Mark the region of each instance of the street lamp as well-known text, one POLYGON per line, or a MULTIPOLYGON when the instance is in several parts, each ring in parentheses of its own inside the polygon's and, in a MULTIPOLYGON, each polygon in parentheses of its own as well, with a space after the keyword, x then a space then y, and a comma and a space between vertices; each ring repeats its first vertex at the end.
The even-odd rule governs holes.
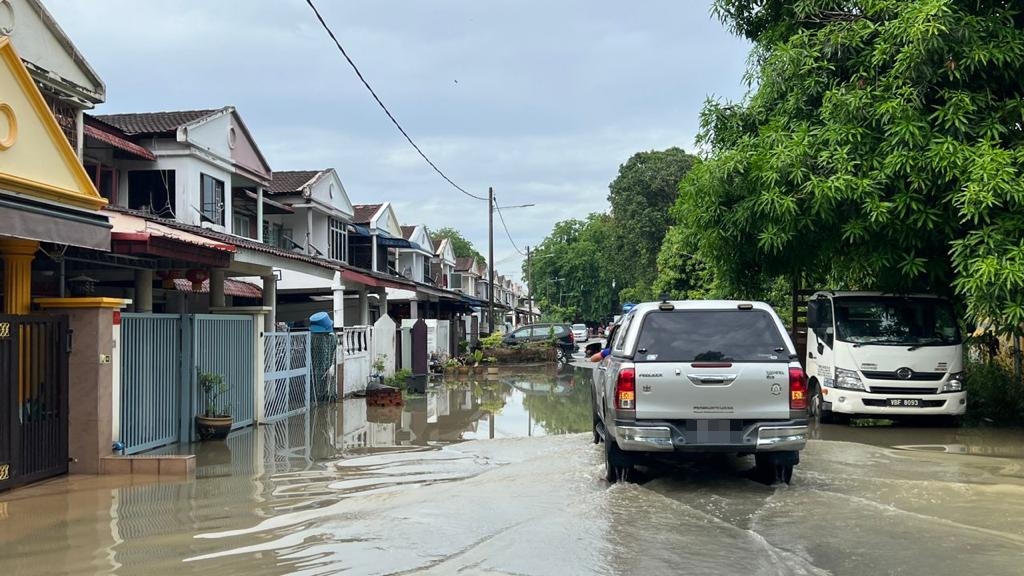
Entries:
POLYGON ((488 325, 490 334, 494 334, 494 262, 493 217, 495 209, 503 209, 531 207, 535 204, 526 204, 511 206, 504 206, 500 207, 496 206, 494 198, 493 187, 489 187, 488 193, 489 213, 489 231, 488 280, 488 325))

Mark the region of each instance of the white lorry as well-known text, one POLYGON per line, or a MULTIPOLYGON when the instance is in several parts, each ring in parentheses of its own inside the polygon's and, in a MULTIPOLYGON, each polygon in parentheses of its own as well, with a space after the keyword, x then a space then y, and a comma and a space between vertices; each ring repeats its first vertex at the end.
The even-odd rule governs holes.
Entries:
POLYGON ((806 371, 809 378, 808 391, 810 416, 824 423, 847 420, 854 415, 881 418, 915 416, 932 416, 954 424, 966 408, 962 339, 954 309, 948 300, 930 295, 895 295, 876 292, 842 292, 820 291, 812 295, 808 301, 806 371))

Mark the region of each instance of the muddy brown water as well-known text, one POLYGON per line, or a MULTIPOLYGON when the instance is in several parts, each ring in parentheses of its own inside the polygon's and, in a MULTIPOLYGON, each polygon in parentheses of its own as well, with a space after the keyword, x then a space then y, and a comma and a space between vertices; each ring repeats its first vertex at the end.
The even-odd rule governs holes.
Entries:
POLYGON ((749 479, 750 458, 718 457, 704 461, 642 470, 634 484, 606 485, 600 448, 590 443, 589 369, 559 375, 503 375, 492 381, 442 383, 399 409, 373 408, 357 398, 271 425, 233 433, 226 442, 194 445, 199 470, 195 482, 156 482, 114 477, 65 477, 0 496, 0 573, 7 574, 371 574, 911 574, 1024 574, 1024 432, 1011 430, 823 426, 816 429, 790 486, 764 486, 749 479))

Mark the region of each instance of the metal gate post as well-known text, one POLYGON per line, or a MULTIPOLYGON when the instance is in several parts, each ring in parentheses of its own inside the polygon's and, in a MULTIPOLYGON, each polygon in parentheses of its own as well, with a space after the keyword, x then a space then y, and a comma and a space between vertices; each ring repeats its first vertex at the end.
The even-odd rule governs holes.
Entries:
POLYGON ((194 347, 196 339, 194 335, 194 315, 181 315, 180 376, 179 380, 180 414, 179 442, 192 442, 194 426, 192 426, 195 382, 196 374, 194 358, 195 354, 194 347))

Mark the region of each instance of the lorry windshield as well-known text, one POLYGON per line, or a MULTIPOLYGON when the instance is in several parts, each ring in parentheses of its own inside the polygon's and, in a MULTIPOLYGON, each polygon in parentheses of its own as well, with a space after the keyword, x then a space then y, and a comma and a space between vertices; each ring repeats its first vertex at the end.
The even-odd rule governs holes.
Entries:
POLYGON ((931 346, 955 345, 962 341, 954 311, 948 301, 934 298, 884 297, 836 297, 834 301, 835 310, 836 336, 838 340, 856 344, 931 346))

